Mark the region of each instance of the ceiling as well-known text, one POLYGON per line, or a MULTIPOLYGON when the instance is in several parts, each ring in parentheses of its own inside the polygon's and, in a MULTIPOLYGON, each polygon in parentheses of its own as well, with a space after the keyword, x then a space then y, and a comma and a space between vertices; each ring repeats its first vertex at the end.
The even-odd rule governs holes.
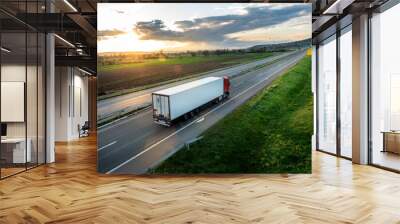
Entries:
MULTIPOLYGON (((335 25, 340 25, 337 21, 349 20, 351 21, 351 17, 357 16, 363 13, 374 10, 390 0, 311 0, 313 8, 313 15, 312 19, 313 23, 312 31, 313 41, 319 36, 330 29, 335 25)), ((333 33, 336 29, 332 29, 333 33)))
MULTIPOLYGON (((14 45, 24 46, 21 40, 22 34, 17 34, 28 30, 42 32, 52 32, 56 33, 55 43, 56 65, 63 66, 78 66, 89 71, 94 74, 96 73, 97 43, 97 3, 138 2, 186 2, 183 0, 158 0, 150 1, 146 0, 142 1, 134 0, 61 0, 1 0, 0 5, 0 22, 3 33, 7 33, 6 37, 15 42, 14 45)), ((284 2, 299 3, 305 3, 312 2, 312 0, 263 0, 251 2, 259 2, 280 3, 284 2)), ((232 2, 232 0, 214 0, 217 2, 232 2)), ((200 0, 197 2, 215 2, 210 0, 200 0)), ((238 2, 249 2, 239 0, 238 2)), ((13 53, 17 54, 17 50, 13 53)))
MULTIPOLYGON (((9 58, 18 58, 18 55, 26 55, 25 48, 25 32, 29 35, 30 32, 36 33, 51 32, 56 34, 55 45, 56 65, 65 66, 77 66, 88 71, 93 74, 96 74, 96 51, 97 4, 97 0, 36 0, 32 1, 20 0, 1 0, 0 5, 0 22, 2 33, 3 45, 13 49, 8 55, 9 58)), ((29 52, 33 52, 36 48, 32 45, 27 45, 28 58, 30 58, 29 52)))

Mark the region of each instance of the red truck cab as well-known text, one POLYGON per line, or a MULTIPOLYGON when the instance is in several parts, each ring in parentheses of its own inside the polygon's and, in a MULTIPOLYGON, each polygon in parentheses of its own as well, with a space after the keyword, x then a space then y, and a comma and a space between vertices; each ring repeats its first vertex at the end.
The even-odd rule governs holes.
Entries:
POLYGON ((229 96, 230 88, 230 81, 228 76, 224 76, 223 79, 224 90, 224 94, 227 98, 229 96))

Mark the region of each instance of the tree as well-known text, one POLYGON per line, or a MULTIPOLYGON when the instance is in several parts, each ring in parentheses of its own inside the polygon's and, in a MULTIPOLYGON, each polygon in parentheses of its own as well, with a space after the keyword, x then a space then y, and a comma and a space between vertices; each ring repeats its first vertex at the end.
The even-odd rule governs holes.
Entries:
POLYGON ((193 57, 194 57, 198 54, 194 51, 188 51, 188 55, 189 54, 193 57))

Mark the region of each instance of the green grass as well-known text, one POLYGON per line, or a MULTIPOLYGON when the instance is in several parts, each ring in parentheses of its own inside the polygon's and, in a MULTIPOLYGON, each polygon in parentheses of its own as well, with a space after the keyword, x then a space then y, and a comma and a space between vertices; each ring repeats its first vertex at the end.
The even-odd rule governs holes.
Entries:
POLYGON ((190 149, 183 148, 150 172, 155 173, 311 173, 311 138, 313 127, 311 81, 311 57, 305 57, 298 64, 276 80, 267 88, 213 126, 203 134, 204 138, 190 146, 190 149))
POLYGON ((176 65, 193 64, 202 63, 210 61, 228 61, 226 62, 222 62, 223 64, 232 65, 239 63, 244 63, 253 60, 261 59, 272 55, 272 52, 265 52, 263 53, 256 53, 234 54, 222 55, 216 56, 218 55, 202 56, 186 56, 173 58, 161 59, 150 59, 144 60, 140 62, 134 63, 119 64, 107 65, 99 66, 98 70, 101 72, 110 71, 127 68, 133 68, 149 66, 158 65, 176 65))

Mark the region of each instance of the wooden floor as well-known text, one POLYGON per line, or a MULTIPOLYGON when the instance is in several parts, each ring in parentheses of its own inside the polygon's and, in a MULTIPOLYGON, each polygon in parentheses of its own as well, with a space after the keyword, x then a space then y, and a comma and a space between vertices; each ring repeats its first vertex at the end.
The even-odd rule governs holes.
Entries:
POLYGON ((95 138, 91 137, 78 142, 57 145, 57 163, 40 167, 0 181, 0 223, 168 223, 379 223, 400 223, 400 175, 368 166, 353 165, 348 161, 321 153, 313 152, 313 175, 251 175, 159 177, 109 176, 96 174, 96 153, 95 138))
POLYGON ((375 149, 373 156, 373 160, 375 164, 391 168, 396 170, 400 170, 400 155, 398 154, 393 153, 389 152, 383 152, 376 150, 375 149))
POLYGON ((10 176, 17 173, 22 172, 26 170, 24 166, 23 168, 21 167, 8 167, 4 168, 5 167, 1 168, 1 173, 2 177, 5 177, 10 176))

